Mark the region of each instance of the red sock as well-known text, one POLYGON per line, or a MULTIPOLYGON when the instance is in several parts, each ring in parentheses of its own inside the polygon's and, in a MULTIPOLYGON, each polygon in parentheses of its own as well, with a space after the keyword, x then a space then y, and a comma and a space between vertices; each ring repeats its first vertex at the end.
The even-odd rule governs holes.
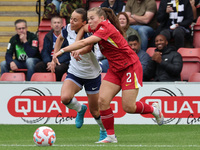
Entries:
POLYGON ((135 113, 146 114, 153 113, 153 109, 154 110, 152 106, 140 101, 137 101, 136 104, 137 108, 135 113))
POLYGON ((111 135, 115 134, 114 129, 114 117, 113 112, 111 108, 109 108, 109 109, 101 111, 100 112, 102 122, 107 132, 107 135, 111 135))

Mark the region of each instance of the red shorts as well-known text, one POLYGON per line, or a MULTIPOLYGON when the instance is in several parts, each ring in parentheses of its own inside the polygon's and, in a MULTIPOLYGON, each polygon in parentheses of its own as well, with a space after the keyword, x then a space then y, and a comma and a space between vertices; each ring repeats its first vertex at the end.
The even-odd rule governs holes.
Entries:
POLYGON ((143 83, 142 84, 143 76, 143 71, 142 66, 139 60, 135 63, 136 64, 131 65, 125 69, 119 72, 114 72, 110 69, 109 68, 106 74, 106 75, 103 80, 105 80, 115 84, 121 86, 121 89, 124 90, 135 89, 141 87, 142 87, 143 83))

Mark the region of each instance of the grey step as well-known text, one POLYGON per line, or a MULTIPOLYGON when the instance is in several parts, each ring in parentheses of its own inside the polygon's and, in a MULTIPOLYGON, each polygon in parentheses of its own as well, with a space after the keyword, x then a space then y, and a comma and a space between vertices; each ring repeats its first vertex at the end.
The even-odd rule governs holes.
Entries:
MULTIPOLYGON (((12 36, 16 34, 16 32, 0 32, 0 36, 12 36)), ((32 32, 32 31, 31 30, 31 32, 32 32)), ((34 33, 34 32, 33 31, 33 33, 34 33)))
POLYGON ((7 47, 8 43, 6 42, 7 43, 3 42, 0 42, 0 47, 7 47))
MULTIPOLYGON (((13 27, 14 26, 14 22, 13 21, 11 22, 3 21, 5 22, 0 22, 0 27, 13 27)), ((38 22, 27 22, 28 27, 31 26, 38 26, 38 22)))
MULTIPOLYGON (((4 1, 0 1, 0 6, 36 6, 36 1, 34 2, 18 2, 4 1)), ((41 6, 43 7, 44 5, 45 4, 41 2, 41 6)))
MULTIPOLYGON (((22 11, 14 12, 15 11, 11 12, 12 11, 8 12, 4 12, 0 11, 0 16, 31 16, 29 17, 33 16, 37 16, 39 15, 35 12, 22 11)), ((41 12, 41 17, 43 14, 43 12, 41 12)))
POLYGON ((6 53, 7 52, 0 52, 0 56, 3 56, 4 57, 6 53))
POLYGON ((16 32, 0 32, 0 36, 10 36, 16 34, 16 32))

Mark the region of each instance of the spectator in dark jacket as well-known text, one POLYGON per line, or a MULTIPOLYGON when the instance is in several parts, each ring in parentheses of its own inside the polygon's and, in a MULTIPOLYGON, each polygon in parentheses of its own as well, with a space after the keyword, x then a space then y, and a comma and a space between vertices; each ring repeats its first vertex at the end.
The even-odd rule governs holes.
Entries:
POLYGON ((26 80, 29 81, 30 81, 31 78, 33 73, 35 72, 34 68, 37 62, 38 63, 41 59, 41 58, 38 47, 38 40, 37 36, 33 33, 29 32, 28 29, 26 20, 20 19, 19 19, 15 21, 15 29, 17 34, 12 37, 11 38, 8 44, 8 45, 5 58, 6 60, 1 62, 1 74, 6 73, 4 72, 9 72, 10 70, 14 71, 18 69, 27 69, 27 75, 26 80))
POLYGON ((141 50, 141 45, 139 39, 140 38, 136 35, 132 35, 128 37, 128 43, 129 45, 138 56, 142 66, 143 70, 143 75, 146 71, 146 68, 150 59, 150 57, 145 51, 141 50))
POLYGON ((159 30, 161 31, 160 34, 164 35, 167 39, 168 41, 173 38, 174 38, 175 44, 176 49, 177 47, 177 51, 180 47, 184 47, 184 43, 185 37, 186 35, 190 35, 190 31, 191 32, 189 27, 192 23, 193 19, 193 13, 191 5, 189 0, 175 0, 171 0, 171 4, 167 3, 170 1, 166 0, 161 0, 157 14, 157 20, 160 24, 159 30))
POLYGON ((181 55, 177 52, 175 47, 171 46, 168 45, 168 42, 165 36, 161 35, 157 35, 155 39, 156 50, 155 51, 152 57, 147 66, 146 72, 144 74, 144 81, 151 81, 149 80, 156 81, 179 81, 181 80, 180 75, 182 68, 182 66, 183 64, 181 55))
MULTIPOLYGON (((48 33, 45 35, 43 48, 41 52, 42 60, 41 62, 37 63, 37 65, 35 67, 35 72, 51 72, 51 64, 52 58, 54 51, 54 47, 57 37, 61 34, 62 26, 63 28, 62 18, 57 16, 56 16, 51 19, 51 24, 52 30, 48 33)), ((61 81, 62 77, 65 72, 67 72, 70 59, 70 54, 68 53, 64 53, 62 56, 58 57, 60 64, 61 65, 56 65, 55 68, 56 79, 57 81, 61 81)), ((68 46, 68 41, 65 39, 62 45, 62 47, 64 47, 68 46)))
POLYGON ((105 7, 110 8, 114 11, 115 15, 118 15, 119 12, 124 12, 125 11, 125 7, 126 3, 121 0, 105 0, 105 2, 104 2, 99 6, 101 7, 105 7))

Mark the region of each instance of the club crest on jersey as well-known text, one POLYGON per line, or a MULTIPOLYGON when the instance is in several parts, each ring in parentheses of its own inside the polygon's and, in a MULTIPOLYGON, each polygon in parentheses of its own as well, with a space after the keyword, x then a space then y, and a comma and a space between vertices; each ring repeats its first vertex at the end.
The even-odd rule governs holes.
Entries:
POLYGON ((37 47, 38 45, 38 41, 37 40, 33 40, 32 43, 32 44, 33 47, 37 47))

